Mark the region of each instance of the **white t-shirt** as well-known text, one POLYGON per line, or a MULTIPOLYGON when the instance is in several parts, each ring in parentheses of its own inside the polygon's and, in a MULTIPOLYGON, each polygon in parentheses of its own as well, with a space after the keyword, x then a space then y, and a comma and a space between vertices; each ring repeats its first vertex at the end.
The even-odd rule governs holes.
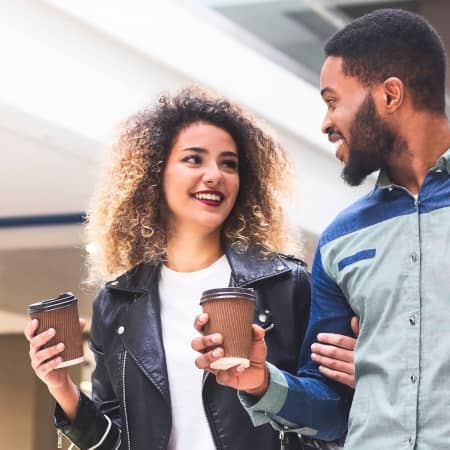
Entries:
POLYGON ((195 272, 176 272, 162 265, 159 286, 159 292, 161 303, 161 315, 163 344, 165 349, 172 408, 172 431, 169 443, 169 450, 184 450, 188 448, 198 450, 214 450, 215 447, 203 406, 201 393, 203 372, 195 367, 194 361, 198 354, 191 347, 191 341, 196 332, 193 326, 194 318, 201 310, 199 303, 201 294, 204 290, 229 286, 231 270, 225 254, 209 267, 195 272))

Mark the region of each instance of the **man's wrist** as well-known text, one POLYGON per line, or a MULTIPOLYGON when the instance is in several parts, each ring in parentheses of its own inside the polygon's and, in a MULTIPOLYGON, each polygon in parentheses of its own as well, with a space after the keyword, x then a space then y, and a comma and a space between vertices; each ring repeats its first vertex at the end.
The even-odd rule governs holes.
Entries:
POLYGON ((248 394, 258 398, 263 396, 266 392, 268 388, 270 380, 269 371, 269 370, 266 364, 264 366, 264 372, 263 381, 261 385, 255 388, 249 389, 245 391, 248 394))

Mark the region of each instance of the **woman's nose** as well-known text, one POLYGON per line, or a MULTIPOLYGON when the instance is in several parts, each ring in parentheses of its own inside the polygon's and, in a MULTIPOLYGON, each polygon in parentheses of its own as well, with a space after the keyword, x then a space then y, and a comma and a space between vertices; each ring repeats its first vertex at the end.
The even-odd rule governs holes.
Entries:
POLYGON ((222 174, 217 165, 214 165, 207 167, 203 176, 203 181, 205 185, 212 186, 218 185, 221 181, 222 177, 222 174))

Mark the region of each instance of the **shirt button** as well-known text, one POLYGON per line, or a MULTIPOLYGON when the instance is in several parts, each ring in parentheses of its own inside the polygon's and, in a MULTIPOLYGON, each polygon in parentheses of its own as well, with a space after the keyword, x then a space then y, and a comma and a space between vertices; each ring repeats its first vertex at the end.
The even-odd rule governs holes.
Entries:
POLYGON ((414 443, 414 439, 411 435, 408 440, 408 443, 411 445, 415 444, 414 443))
POLYGON ((417 261, 417 255, 414 251, 410 256, 412 261, 415 262, 417 261))
POLYGON ((410 316, 408 320, 409 320, 410 325, 413 326, 416 324, 416 319, 415 315, 411 315, 413 316, 410 316))
POLYGON ((413 384, 417 381, 417 377, 415 375, 411 375, 410 380, 412 384, 413 382, 413 384))
POLYGON ((124 333, 125 329, 125 327, 123 326, 119 326, 117 330, 117 334, 122 335, 124 333))

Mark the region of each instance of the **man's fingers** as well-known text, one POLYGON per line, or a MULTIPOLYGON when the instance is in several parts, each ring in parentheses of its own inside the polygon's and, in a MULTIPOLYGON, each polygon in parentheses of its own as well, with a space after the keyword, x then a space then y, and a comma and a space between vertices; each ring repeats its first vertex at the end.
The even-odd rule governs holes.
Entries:
POLYGON ((317 337, 320 343, 327 344, 348 350, 354 350, 357 339, 343 335, 331 333, 319 333, 317 337))
POLYGON ((351 327, 353 332, 356 338, 359 334, 359 319, 357 316, 353 316, 351 320, 351 327))
POLYGON ((319 371, 324 375, 329 378, 346 385, 351 387, 354 388, 355 384, 353 375, 348 374, 338 371, 333 370, 323 366, 319 366, 319 371))
POLYGON ((311 359, 320 365, 338 371, 352 375, 354 374, 354 366, 352 362, 343 362, 342 360, 331 358, 314 353, 311 354, 311 359))
POLYGON ((198 331, 202 333, 205 326, 209 319, 208 314, 206 313, 201 313, 195 317, 194 324, 194 328, 198 331))
POLYGON ((192 339, 191 344, 192 349, 199 352, 203 352, 219 345, 223 343, 223 338, 221 334, 215 333, 215 334, 204 336, 200 336, 192 339))
POLYGON ((346 362, 353 363, 353 351, 334 346, 335 345, 328 345, 317 343, 311 344, 311 351, 316 354, 338 360, 346 362))

